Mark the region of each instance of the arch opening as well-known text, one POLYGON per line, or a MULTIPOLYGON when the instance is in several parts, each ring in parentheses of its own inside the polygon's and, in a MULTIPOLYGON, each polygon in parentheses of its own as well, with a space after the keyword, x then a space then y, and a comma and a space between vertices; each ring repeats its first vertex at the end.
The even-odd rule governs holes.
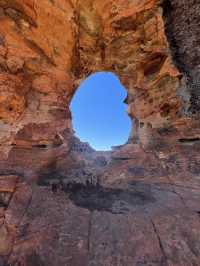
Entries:
POLYGON ((94 149, 98 151, 107 151, 111 150, 113 146, 117 146, 124 145, 128 140, 131 132, 132 122, 126 111, 128 105, 124 102, 127 96, 127 92, 116 75, 110 72, 96 72, 88 77, 81 83, 73 97, 70 104, 70 108, 72 115, 72 125, 76 136, 83 142, 87 142, 94 149))

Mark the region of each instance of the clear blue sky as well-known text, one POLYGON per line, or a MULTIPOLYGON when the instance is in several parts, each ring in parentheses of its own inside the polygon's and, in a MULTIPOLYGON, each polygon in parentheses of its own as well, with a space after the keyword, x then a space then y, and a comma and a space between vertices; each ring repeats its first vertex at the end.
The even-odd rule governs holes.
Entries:
POLYGON ((95 150, 110 150, 112 146, 124 144, 128 139, 131 128, 131 121, 126 112, 127 106, 123 101, 126 97, 126 90, 121 84, 118 78, 114 74, 106 72, 99 72, 89 76, 86 80, 82 82, 75 94, 71 102, 72 121, 76 136, 78 136, 81 141, 88 142, 95 150))

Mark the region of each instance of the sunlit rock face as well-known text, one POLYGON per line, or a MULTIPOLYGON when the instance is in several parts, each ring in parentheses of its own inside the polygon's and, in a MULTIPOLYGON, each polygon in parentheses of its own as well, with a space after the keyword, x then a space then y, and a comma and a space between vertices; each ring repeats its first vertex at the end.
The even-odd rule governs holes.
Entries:
POLYGON ((68 265, 72 266, 151 265, 199 265, 200 244, 199 203, 199 151, 200 147, 199 96, 199 5, 198 1, 187 0, 132 0, 86 0, 82 1, 68 0, 0 0, 0 265, 47 266, 68 265), (97 153, 73 137, 69 104, 75 91, 81 82, 90 74, 97 71, 110 71, 117 74, 128 93, 127 101, 129 114, 135 124, 127 146, 116 149, 111 153, 97 153))
POLYGON ((111 71, 117 74, 128 91, 127 103, 129 116, 137 121, 131 139, 147 147, 154 137, 153 129, 157 128, 168 127, 177 119, 183 103, 181 98, 177 96, 177 90, 180 86, 180 74, 172 62, 169 46, 165 35, 162 6, 159 1, 84 1, 39 1, 41 2, 16 0, 17 1, 0 1, 0 31, 1 103, 0 111, 1 125, 0 141, 2 146, 1 153, 2 162, 0 168, 6 173, 18 169, 19 173, 25 175, 31 166, 31 170, 39 172, 53 162, 60 156, 65 156, 70 148, 71 126, 71 120, 68 106, 75 90, 83 79, 93 72, 104 70, 111 71))

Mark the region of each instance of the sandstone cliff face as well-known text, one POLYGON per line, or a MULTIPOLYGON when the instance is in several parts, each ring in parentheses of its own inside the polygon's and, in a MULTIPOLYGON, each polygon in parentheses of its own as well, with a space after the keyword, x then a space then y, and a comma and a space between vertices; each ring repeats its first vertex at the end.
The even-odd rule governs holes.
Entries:
POLYGON ((132 0, 86 0, 82 1, 70 0, 0 0, 0 265, 53 266, 62 265, 79 266, 144 265, 199 265, 200 244, 199 239, 199 148, 200 137, 199 106, 199 15, 200 9, 198 1, 187 0, 132 0), (128 93, 127 101, 129 114, 134 123, 134 129, 130 137, 129 144, 110 153, 102 154, 94 151, 74 139, 69 104, 80 83, 90 74, 98 71, 110 71, 117 74, 128 93))
POLYGON ((0 110, 1 124, 0 140, 2 147, 1 152, 2 164, 1 169, 10 171, 17 168, 20 174, 26 175, 26 169, 31 165, 32 170, 38 171, 59 156, 66 155, 70 145, 69 139, 72 133, 68 106, 74 92, 82 80, 95 71, 111 71, 117 74, 127 89, 128 93, 127 101, 129 114, 139 127, 134 129, 133 141, 141 142, 145 147, 153 138, 152 129, 169 126, 177 119, 182 106, 182 99, 176 95, 180 84, 180 74, 172 62, 169 48, 165 34, 161 3, 157 1, 135 1, 131 2, 123 1, 27 1, 18 0, 14 1, 0 1, 1 15, 0 35, 1 95, 1 106, 0 110), (48 147, 48 152, 43 148, 48 147))

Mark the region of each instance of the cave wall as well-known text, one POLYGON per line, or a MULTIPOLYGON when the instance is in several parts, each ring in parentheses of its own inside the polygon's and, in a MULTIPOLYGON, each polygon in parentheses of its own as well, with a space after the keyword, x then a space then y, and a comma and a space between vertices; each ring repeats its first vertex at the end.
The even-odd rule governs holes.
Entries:
POLYGON ((190 95, 184 98, 188 104, 186 111, 190 114, 198 114, 200 109, 199 103, 200 97, 200 63, 199 65, 200 55, 199 41, 200 35, 199 25, 200 23, 199 8, 200 2, 191 0, 188 1, 184 0, 180 1, 176 0, 166 0, 163 2, 165 26, 165 29, 173 59, 175 64, 179 70, 185 77, 185 83, 187 83, 186 87, 187 87, 185 94, 190 95))
POLYGON ((0 0, 0 265, 52 266, 63 265, 147 265, 199 265, 200 243, 199 201, 200 143, 199 98, 198 80, 199 66, 199 1, 189 0, 112 0, 0 0), (134 122, 134 130, 128 144, 115 150, 106 159, 104 154, 97 154, 86 145, 74 139, 69 104, 76 89, 87 76, 96 71, 110 71, 118 75, 127 92, 128 113, 134 122), (90 179, 99 179, 97 168, 103 171, 108 160, 109 165, 101 176, 101 186, 84 185, 90 179), (55 187, 55 178, 58 183, 62 181, 63 188, 55 187), (44 182, 47 175, 49 184, 41 187, 44 182), (79 184, 68 184, 77 179, 79 184), (67 175, 59 176, 67 171, 67 175))
MULTIPOLYGON (((81 82, 91 73, 98 71, 110 71, 118 75, 123 85, 127 88, 128 96, 126 100, 130 117, 136 122, 130 141, 141 144, 144 148, 153 148, 165 138, 165 142, 172 146, 179 137, 185 134, 184 130, 186 122, 190 124, 193 120, 182 112, 184 105, 188 105, 179 94, 187 95, 188 99, 197 92, 183 88, 183 71, 174 55, 172 42, 168 41, 174 30, 177 39, 183 15, 179 23, 177 12, 181 12, 177 3, 172 1, 174 16, 167 11, 168 5, 155 0, 131 1, 122 0, 114 1, 108 0, 82 1, 46 0, 42 1, 26 0, 0 0, 0 129, 0 168, 1 174, 17 173, 21 175, 28 175, 33 177, 48 167, 57 167, 57 163, 65 159, 70 151, 73 133, 71 123, 71 115, 68 107, 73 94, 81 82), (159 134, 158 130, 176 127, 176 138, 170 137, 166 134, 159 134), (170 19, 172 15, 175 21, 170 28, 170 19), (165 32, 165 23, 169 26, 165 32)), ((189 52, 191 48, 186 36, 183 41, 189 52)), ((187 62, 191 59, 186 57, 185 64, 189 70, 190 66, 187 62)), ((189 6, 184 10, 190 10, 189 6)), ((197 101, 191 99, 191 103, 197 101)))

